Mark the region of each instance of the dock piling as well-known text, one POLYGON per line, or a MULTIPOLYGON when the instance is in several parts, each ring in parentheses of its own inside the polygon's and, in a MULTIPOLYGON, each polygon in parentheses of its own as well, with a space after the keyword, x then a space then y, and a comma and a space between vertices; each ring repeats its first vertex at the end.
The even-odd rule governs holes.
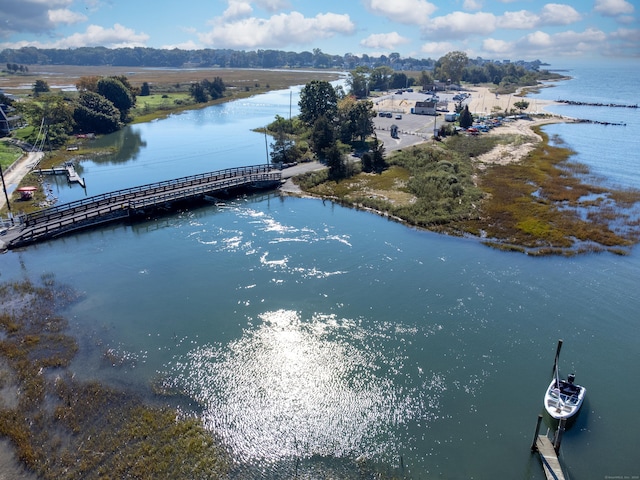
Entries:
POLYGON ((538 417, 535 432, 533 439, 533 441, 531 447, 531 451, 533 452, 537 451, 537 440, 539 433, 541 423, 543 418, 543 414, 539 414, 538 417))
POLYGON ((554 438, 554 450, 556 451, 556 455, 559 452, 562 439, 562 437, 566 429, 566 419, 564 418, 559 421, 558 429, 556 431, 554 438))
POLYGON ((534 439, 534 443, 531 447, 532 453, 537 452, 540 458, 545 476, 547 480, 565 480, 565 476, 562 467, 558 458, 558 454, 560 443, 565 427, 565 421, 562 421, 556 433, 552 442, 548 436, 548 432, 544 435, 539 435, 539 430, 542 418, 542 415, 539 415, 536 427, 536 433, 534 439))

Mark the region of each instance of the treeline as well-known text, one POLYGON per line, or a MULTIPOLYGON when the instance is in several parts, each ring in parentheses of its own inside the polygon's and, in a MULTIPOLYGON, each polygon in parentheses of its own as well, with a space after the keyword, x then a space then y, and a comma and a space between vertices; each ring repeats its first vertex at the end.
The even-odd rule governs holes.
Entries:
POLYGON ((327 54, 318 49, 311 51, 296 52, 275 50, 240 51, 228 49, 202 49, 198 50, 158 49, 142 47, 129 48, 84 47, 72 49, 41 49, 34 47, 24 47, 19 49, 5 49, 0 52, 0 63, 35 65, 113 66, 178 68, 186 66, 199 67, 246 68, 317 68, 324 69, 337 68, 349 70, 361 66, 392 65, 397 68, 408 70, 420 70, 433 68, 434 60, 426 59, 401 58, 398 53, 374 57, 364 54, 359 56, 350 54, 340 55, 327 54))
POLYGON ((7 63, 6 67, 6 71, 10 73, 16 73, 18 72, 23 73, 27 73, 29 70, 27 66, 25 65, 19 65, 15 63, 7 63))

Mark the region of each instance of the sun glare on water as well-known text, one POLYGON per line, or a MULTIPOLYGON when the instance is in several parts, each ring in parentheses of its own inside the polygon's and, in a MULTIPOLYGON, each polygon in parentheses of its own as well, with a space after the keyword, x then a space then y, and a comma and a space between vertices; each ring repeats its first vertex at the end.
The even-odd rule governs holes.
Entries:
POLYGON ((440 395, 444 389, 443 380, 437 376, 430 378, 417 368, 404 365, 405 358, 400 351, 390 356, 378 344, 390 335, 382 328, 373 335, 354 321, 319 315, 305 322, 296 311, 280 310, 262 314, 256 326, 246 330, 241 338, 226 345, 209 345, 196 348, 170 366, 169 375, 175 387, 200 403, 205 409, 203 417, 205 424, 221 437, 237 458, 249 462, 259 460, 276 462, 289 457, 304 458, 315 456, 342 458, 386 456, 390 449, 401 447, 403 439, 396 437, 403 424, 428 420, 438 415, 440 395))

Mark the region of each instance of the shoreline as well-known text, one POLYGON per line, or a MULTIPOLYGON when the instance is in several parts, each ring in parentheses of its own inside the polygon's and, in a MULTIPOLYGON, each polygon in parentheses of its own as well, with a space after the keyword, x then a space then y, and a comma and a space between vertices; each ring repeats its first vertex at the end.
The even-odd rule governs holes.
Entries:
MULTIPOLYGON (((519 119, 511 122, 505 122, 499 127, 492 129, 483 135, 499 135, 518 134, 521 138, 532 140, 521 142, 517 145, 513 144, 500 145, 477 159, 482 163, 487 164, 497 163, 502 164, 519 161, 532 151, 542 138, 534 132, 533 127, 553 123, 571 122, 575 120, 546 112, 545 108, 551 105, 561 105, 557 101, 535 99, 533 103, 535 111, 529 112, 533 115, 546 115, 542 118, 537 118, 530 120, 519 119)), ((506 112, 515 101, 513 97, 526 99, 526 89, 522 97, 518 92, 508 95, 498 95, 492 92, 489 87, 481 86, 466 87, 466 90, 472 92, 470 99, 467 103, 471 112, 476 114, 489 113, 501 111, 506 112)), ((4 174, 7 193, 10 197, 23 179, 44 156, 43 152, 26 153, 7 169, 4 174)), ((326 168, 322 163, 316 161, 301 164, 283 172, 283 182, 279 190, 286 195, 303 195, 302 190, 292 181, 291 177, 307 172, 326 168)), ((423 144, 430 140, 417 132, 410 136, 410 143, 401 147, 423 144)), ((0 210, 6 207, 5 195, 0 195, 0 210)), ((389 145, 388 152, 390 153, 397 149, 393 145, 389 145)), ((411 103, 415 105, 415 101, 407 103, 406 108, 410 109, 411 103)), ((234 101, 234 97, 224 101, 234 101)))

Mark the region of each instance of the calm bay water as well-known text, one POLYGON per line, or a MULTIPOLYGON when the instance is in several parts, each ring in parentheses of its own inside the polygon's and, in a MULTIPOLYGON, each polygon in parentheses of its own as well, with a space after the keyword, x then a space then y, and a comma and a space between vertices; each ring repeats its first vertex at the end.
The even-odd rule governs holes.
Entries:
MULTIPOLYGON (((356 458, 371 458, 383 471, 412 478, 544 478, 538 459, 528 452, 550 375, 557 339, 565 339, 560 363, 563 374, 573 370, 588 391, 586 404, 563 440, 562 458, 572 479, 640 474, 636 451, 640 424, 633 398, 639 394, 640 338, 638 334, 640 259, 637 247, 626 257, 604 254, 567 258, 535 258, 492 250, 476 242, 414 230, 370 214, 346 209, 327 202, 266 194, 176 214, 133 226, 113 226, 64 238, 0 256, 0 281, 53 272, 59 282, 73 285, 83 297, 66 312, 82 349, 73 367, 77 375, 144 392, 157 379, 183 391, 201 407, 203 421, 229 446, 238 460, 236 478, 290 478, 300 472, 348 471, 356 458), (103 356, 107 348, 127 361, 113 368, 103 356), (625 385, 619 396, 613 387, 625 385)), ((249 131, 270 121, 276 113, 288 117, 290 96, 288 90, 134 127, 102 141, 119 144, 119 155, 83 163, 89 194, 232 166, 260 163, 266 158, 264 136, 249 131)), ((606 181, 640 188, 637 157, 629 125, 638 126, 637 112, 615 109, 629 126, 559 125, 545 127, 578 151, 577 160, 591 165, 606 181), (621 146, 611 146, 611 131, 620 134, 621 146), (628 165, 619 161, 618 151, 627 153, 628 165)), ((85 195, 81 188, 56 187, 64 202, 85 195)), ((549 88, 540 94, 552 99, 566 97, 549 88)), ((567 98, 574 99, 570 82, 564 82, 567 98)), ((566 114, 585 119, 584 109, 566 114)), ((597 121, 612 111, 594 111, 597 121)))

